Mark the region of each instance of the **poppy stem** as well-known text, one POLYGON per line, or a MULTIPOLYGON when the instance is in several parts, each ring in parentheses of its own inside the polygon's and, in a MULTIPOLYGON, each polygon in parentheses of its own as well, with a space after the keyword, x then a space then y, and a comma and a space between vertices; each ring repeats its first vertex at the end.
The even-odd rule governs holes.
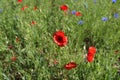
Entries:
POLYGON ((66 11, 64 11, 64 15, 66 16, 66 11))

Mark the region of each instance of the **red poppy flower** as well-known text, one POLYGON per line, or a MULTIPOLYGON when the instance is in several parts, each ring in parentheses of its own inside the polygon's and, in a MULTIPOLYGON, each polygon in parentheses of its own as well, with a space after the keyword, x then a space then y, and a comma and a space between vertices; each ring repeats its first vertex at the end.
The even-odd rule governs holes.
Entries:
POLYGON ((34 10, 37 10, 37 6, 34 6, 34 10))
POLYGON ((87 57, 87 61, 89 62, 93 62, 94 58, 94 56, 96 52, 97 51, 95 47, 91 46, 90 48, 89 46, 87 57))
POLYGON ((93 55, 95 54, 91 53, 88 52, 87 56, 95 56, 93 55))
POLYGON ((19 3, 23 2, 21 1, 23 0, 18 0, 19 3))
POLYGON ((65 69, 69 70, 73 68, 76 68, 77 66, 78 65, 74 62, 71 62, 65 65, 64 66, 65 69))
POLYGON ((94 56, 91 56, 87 55, 87 61, 89 62, 93 62, 94 60, 94 56))
POLYGON ((96 52, 97 51, 95 47, 91 46, 90 48, 89 46, 88 53, 89 54, 90 54, 94 55, 96 52))
POLYGON ((33 21, 32 20, 31 25, 35 25, 36 23, 37 22, 33 21))
POLYGON ((29 7, 27 6, 25 6, 20 9, 23 11, 27 8, 29 7))
POLYGON ((9 49, 13 49, 13 46, 11 45, 8 46, 9 49))
POLYGON ((66 45, 68 41, 67 37, 65 36, 63 31, 58 31, 54 33, 53 37, 54 41, 58 46, 62 47, 66 45))
POLYGON ((23 7, 21 9, 23 12, 25 8, 23 7))
POLYGON ((54 60, 54 63, 55 65, 59 63, 58 62, 57 60, 54 60))
POLYGON ((61 10, 66 11, 68 10, 68 6, 66 5, 61 5, 60 8, 61 10))
POLYGON ((81 16, 83 14, 79 12, 76 12, 75 15, 77 16, 81 16))
POLYGON ((14 61, 18 60, 17 59, 16 56, 12 56, 11 60, 14 61))

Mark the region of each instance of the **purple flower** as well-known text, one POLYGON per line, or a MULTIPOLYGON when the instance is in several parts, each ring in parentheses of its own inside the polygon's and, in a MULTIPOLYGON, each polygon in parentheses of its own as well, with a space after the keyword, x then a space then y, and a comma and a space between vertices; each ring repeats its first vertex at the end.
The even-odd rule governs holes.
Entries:
POLYGON ((119 16, 116 12, 114 15, 115 18, 118 18, 119 16))
POLYGON ((112 3, 116 3, 116 0, 112 0, 112 3))
POLYGON ((79 0, 74 0, 77 1, 79 0))
POLYGON ((102 20, 103 21, 107 21, 109 19, 107 17, 103 17, 102 20))
POLYGON ((70 13, 74 15, 76 14, 76 11, 74 10, 70 13))
POLYGON ((4 12, 2 11, 4 10, 0 9, 0 13, 4 12))
POLYGON ((78 23, 80 25, 82 25, 84 23, 81 19, 78 23))
POLYGON ((96 3, 96 0, 94 0, 94 3, 96 3))

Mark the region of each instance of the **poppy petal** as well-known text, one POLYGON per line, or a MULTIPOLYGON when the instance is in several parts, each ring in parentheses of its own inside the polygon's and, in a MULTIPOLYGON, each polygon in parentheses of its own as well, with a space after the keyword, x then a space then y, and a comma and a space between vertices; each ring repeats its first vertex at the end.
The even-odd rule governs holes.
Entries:
POLYGON ((61 47, 65 46, 67 44, 68 40, 66 36, 65 36, 63 31, 56 31, 53 36, 53 39, 56 44, 61 47))
POLYGON ((87 56, 87 61, 89 62, 93 62, 94 60, 94 56, 87 56))
POLYGON ((66 11, 68 10, 68 6, 66 5, 61 5, 60 8, 61 10, 66 11))
POLYGON ((65 65, 64 66, 65 69, 69 70, 73 68, 76 68, 77 66, 78 65, 74 62, 71 62, 65 65))
POLYGON ((91 46, 90 48, 89 46, 88 53, 93 54, 97 53, 95 52, 97 51, 95 47, 91 46))

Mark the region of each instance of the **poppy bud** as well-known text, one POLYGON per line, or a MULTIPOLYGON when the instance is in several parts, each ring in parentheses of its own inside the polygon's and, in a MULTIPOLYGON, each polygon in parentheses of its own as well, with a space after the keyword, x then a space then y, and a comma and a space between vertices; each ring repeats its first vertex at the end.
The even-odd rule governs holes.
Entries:
POLYGON ((12 56, 11 60, 13 61, 13 62, 17 60, 16 56, 12 56))

